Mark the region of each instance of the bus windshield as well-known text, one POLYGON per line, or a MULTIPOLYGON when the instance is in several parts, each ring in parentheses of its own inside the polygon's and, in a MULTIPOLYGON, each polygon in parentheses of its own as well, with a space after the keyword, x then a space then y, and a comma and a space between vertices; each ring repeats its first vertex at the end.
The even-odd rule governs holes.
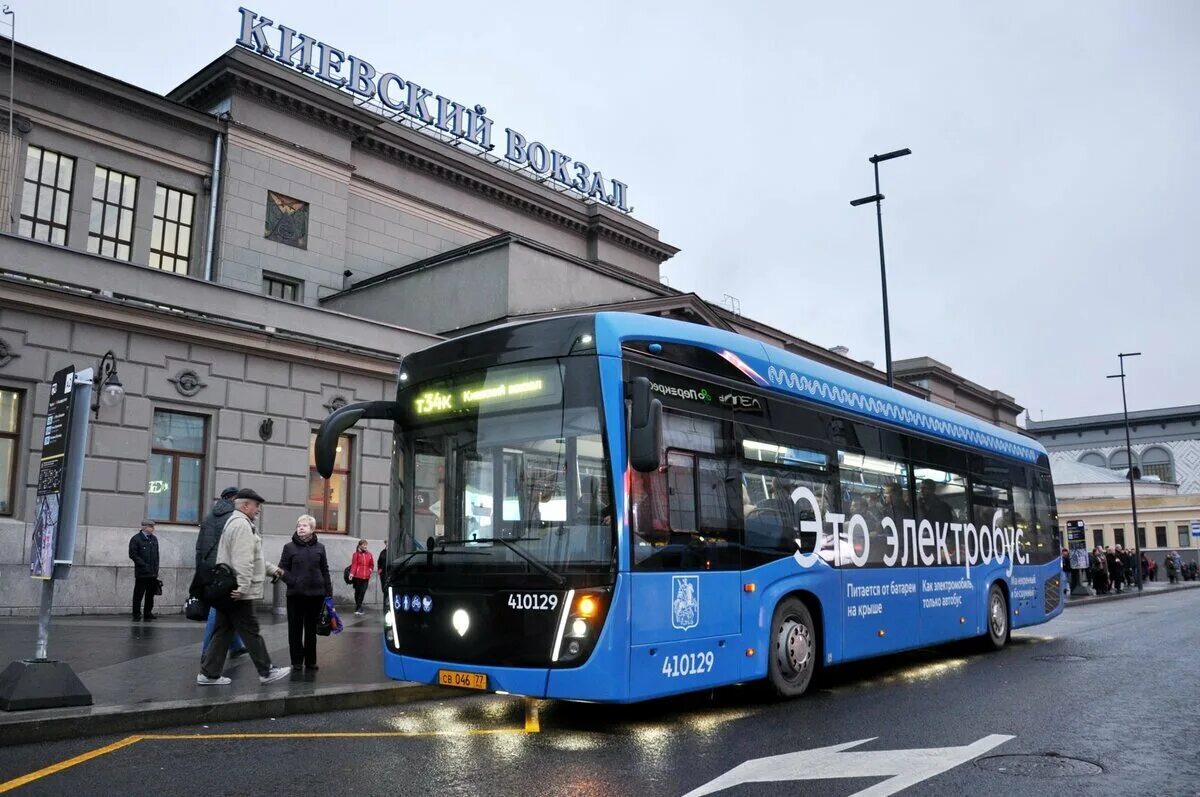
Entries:
POLYGON ((402 417, 400 433, 405 498, 395 550, 406 553, 394 572, 396 578, 435 576, 441 582, 488 576, 514 576, 562 587, 569 576, 611 574, 615 549, 608 462, 600 410, 598 370, 594 357, 573 357, 489 368, 407 388, 399 394, 402 417))

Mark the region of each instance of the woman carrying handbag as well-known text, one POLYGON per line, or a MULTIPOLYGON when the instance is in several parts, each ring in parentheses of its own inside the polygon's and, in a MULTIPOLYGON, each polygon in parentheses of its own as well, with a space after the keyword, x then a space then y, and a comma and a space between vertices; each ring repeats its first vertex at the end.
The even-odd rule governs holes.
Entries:
POLYGON ((315 532, 315 518, 303 514, 297 519, 295 532, 290 542, 285 545, 280 560, 280 566, 285 572, 283 579, 287 585, 287 611, 290 655, 293 672, 299 672, 302 666, 310 672, 317 670, 316 655, 317 624, 326 599, 332 596, 332 586, 325 547, 317 539, 315 532))
POLYGON ((369 581, 374 569, 374 560, 372 554, 367 550, 368 543, 366 539, 360 539, 351 560, 350 567, 350 574, 354 588, 355 604, 355 615, 364 615, 363 602, 369 581))

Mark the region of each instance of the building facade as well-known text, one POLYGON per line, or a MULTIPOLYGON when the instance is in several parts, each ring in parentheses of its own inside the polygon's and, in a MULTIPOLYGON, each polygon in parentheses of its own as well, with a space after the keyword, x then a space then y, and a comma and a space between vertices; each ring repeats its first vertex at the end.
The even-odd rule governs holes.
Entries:
MULTIPOLYGON (((55 595, 58 612, 127 612, 132 579, 126 544, 144 516, 159 523, 165 607, 180 606, 191 578, 197 525, 225 485, 253 487, 268 500, 260 525, 268 558, 277 556, 301 513, 314 515, 336 571, 346 563, 359 536, 378 554, 389 522, 390 430, 374 421, 345 436, 334 479, 318 478, 310 458, 314 430, 327 413, 347 402, 382 399, 394 389, 399 358, 445 338, 503 322, 573 311, 610 308, 664 315, 737 331, 881 382, 884 376, 871 367, 662 284, 658 269, 678 250, 617 204, 559 186, 393 116, 282 62, 250 38, 162 97, 22 45, 16 45, 12 137, 0 131, 0 562, 0 613, 34 613, 39 585, 28 576, 39 453, 52 374, 65 366, 94 367, 110 352, 125 394, 115 406, 98 406, 89 437, 74 567, 55 595)), ((993 421, 1007 417, 1012 399, 980 389, 962 391, 962 408, 993 421)), ((928 399, 939 388, 904 382, 900 388, 928 399)), ((0 69, 8 68, 8 42, 0 46, 0 69)), ((956 402, 954 390, 935 400, 956 402)))
POLYGON ((1027 432, 1039 440, 1050 453, 1051 462, 1077 461, 1089 465, 1118 471, 1123 475, 1132 464, 1142 476, 1176 484, 1182 494, 1200 494, 1200 405, 1129 412, 1131 457, 1126 445, 1124 416, 1120 413, 1043 421, 1028 421, 1027 432))
MULTIPOLYGON (((1060 522, 1083 521, 1089 550, 1098 545, 1104 547, 1133 547, 1135 543, 1128 478, 1124 474, 1109 468, 1090 465, 1073 460, 1060 458, 1052 464, 1060 522)), ((1184 562, 1200 561, 1200 539, 1191 535, 1190 523, 1200 520, 1200 494, 1181 493, 1179 487, 1171 482, 1143 479, 1135 481, 1138 517, 1136 546, 1161 566, 1168 552, 1178 551, 1184 562)), ((1160 567, 1159 578, 1165 578, 1165 570, 1160 567)))

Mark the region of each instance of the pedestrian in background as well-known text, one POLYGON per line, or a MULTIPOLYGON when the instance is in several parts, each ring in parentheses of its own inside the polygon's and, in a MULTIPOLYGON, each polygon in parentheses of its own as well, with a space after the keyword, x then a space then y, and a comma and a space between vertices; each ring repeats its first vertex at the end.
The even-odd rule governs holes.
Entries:
POLYGON ((1093 580, 1093 587, 1098 594, 1106 594, 1108 591, 1108 582, 1107 561, 1104 550, 1101 546, 1097 545, 1091 554, 1090 563, 1093 580))
POLYGON ((382 597, 386 605, 387 592, 386 563, 387 563, 388 551, 386 546, 380 552, 377 563, 377 571, 379 579, 379 585, 382 597))
POLYGON ((370 577, 374 569, 374 560, 372 555, 368 550, 368 543, 366 539, 360 539, 351 560, 350 568, 355 600, 355 615, 364 615, 363 603, 370 577))
POLYGON ((228 685, 232 680, 222 674, 229 646, 235 633, 240 635, 259 674, 261 683, 265 684, 282 679, 291 671, 291 667, 274 667, 261 635, 254 609, 254 602, 263 598, 265 576, 283 577, 286 573, 263 559, 262 542, 253 524, 265 499, 251 489, 243 488, 236 493, 233 501, 235 509, 225 526, 218 546, 217 563, 228 565, 236 576, 237 588, 218 604, 216 629, 196 680, 199 685, 228 685))
MULTIPOLYGON (((224 488, 208 514, 201 523, 196 545, 196 570, 198 574, 208 572, 216 563, 217 549, 224 527, 234 510, 232 501, 238 490, 235 485, 224 488)), ((215 607, 210 607, 202 645, 202 660, 206 653, 215 630, 217 612, 215 607)), ((239 636, 235 634, 230 647, 230 656, 235 657, 247 654, 246 648, 239 636)))
POLYGON ((1121 593, 1125 582, 1124 565, 1124 561, 1119 550, 1112 553, 1109 563, 1109 571, 1112 583, 1117 593, 1121 593))
POLYGON ((288 587, 286 596, 290 658, 293 671, 297 671, 302 667, 310 671, 319 670, 316 659, 317 624, 325 599, 332 596, 332 586, 325 547, 318 541, 315 531, 316 519, 309 515, 302 515, 297 519, 295 532, 291 541, 284 546, 278 565, 285 573, 282 577, 288 587))
POLYGON ((1178 571, 1177 563, 1172 553, 1168 553, 1165 558, 1164 564, 1168 578, 1170 584, 1175 584, 1177 579, 1178 571))
POLYGON ((154 599, 158 584, 159 556, 158 540, 155 535, 155 522, 148 519, 142 522, 140 530, 129 541, 128 554, 134 565, 134 573, 135 579, 132 606, 132 619, 153 621, 158 617, 153 613, 154 599))

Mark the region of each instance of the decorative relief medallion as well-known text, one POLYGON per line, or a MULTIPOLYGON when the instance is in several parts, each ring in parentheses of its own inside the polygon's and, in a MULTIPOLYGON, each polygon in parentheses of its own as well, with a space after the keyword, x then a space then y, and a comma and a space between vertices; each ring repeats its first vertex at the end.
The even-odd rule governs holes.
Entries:
POLYGON ((192 397, 196 395, 207 385, 201 381, 199 376, 194 370, 188 369, 184 369, 168 380, 172 383, 180 394, 186 397, 192 397))
POLYGON ((0 338, 0 368, 7 366, 15 359, 22 355, 15 354, 5 341, 0 338))

